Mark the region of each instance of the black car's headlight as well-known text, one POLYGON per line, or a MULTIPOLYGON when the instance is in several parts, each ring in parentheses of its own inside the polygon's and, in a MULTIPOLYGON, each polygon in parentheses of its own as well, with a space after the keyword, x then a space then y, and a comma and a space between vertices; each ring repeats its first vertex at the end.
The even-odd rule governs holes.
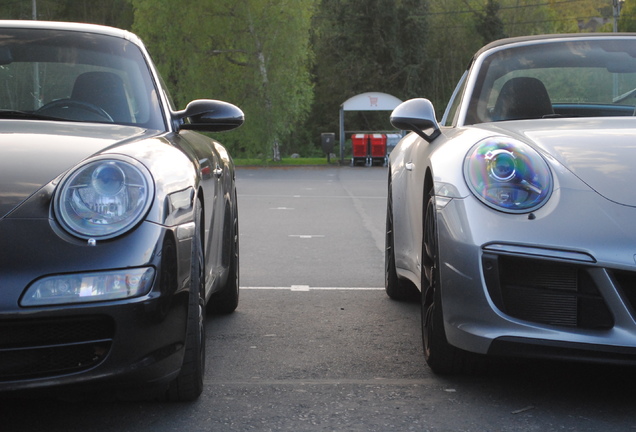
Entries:
POLYGON ((133 159, 121 156, 111 156, 90 160, 73 170, 64 177, 59 187, 54 204, 55 217, 69 233, 82 238, 103 239, 111 238, 123 234, 136 225, 146 214, 151 204, 154 193, 154 183, 148 170, 140 163, 133 159))
POLYGON ((526 144, 510 138, 500 137, 494 137, 483 140, 474 146, 468 153, 464 162, 464 175, 467 183, 472 192, 483 202, 491 207, 505 212, 516 213, 530 212, 542 206, 551 195, 553 186, 551 172, 546 161, 532 148, 526 144))

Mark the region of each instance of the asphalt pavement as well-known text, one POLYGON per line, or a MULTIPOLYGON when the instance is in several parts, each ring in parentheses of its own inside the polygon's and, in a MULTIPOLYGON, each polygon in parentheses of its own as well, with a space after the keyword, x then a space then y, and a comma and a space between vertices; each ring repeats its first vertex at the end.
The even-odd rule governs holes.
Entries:
POLYGON ((185 404, 104 400, 100 398, 37 400, 0 399, 0 431, 58 432, 279 431, 428 431, 432 432, 619 431, 636 430, 634 411, 636 374, 633 369, 532 362, 493 363, 491 369, 475 376, 442 377, 432 374, 423 361, 420 334, 420 309, 417 303, 391 301, 383 291, 384 237, 387 168, 330 166, 280 169, 239 168, 237 173, 240 220, 241 299, 238 309, 231 315, 210 317, 207 322, 207 360, 204 392, 196 402, 185 404))
POLYGON ((241 263, 241 287, 280 287, 303 286, 315 287, 380 288, 384 287, 384 246, 387 179, 387 169, 382 167, 364 168, 307 167, 285 169, 239 168, 237 182, 240 217, 241 263))

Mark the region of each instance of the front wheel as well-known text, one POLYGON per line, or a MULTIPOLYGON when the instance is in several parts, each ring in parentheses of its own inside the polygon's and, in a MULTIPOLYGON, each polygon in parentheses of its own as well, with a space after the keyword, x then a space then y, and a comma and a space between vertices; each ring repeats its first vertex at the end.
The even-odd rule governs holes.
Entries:
POLYGON ((431 192, 428 199, 425 212, 422 252, 423 260, 421 307, 421 321, 424 356, 429 367, 437 374, 453 374, 464 372, 468 366, 468 353, 461 350, 449 344, 445 335, 443 311, 441 300, 441 291, 439 261, 439 251, 434 197, 431 192))
POLYGON ((202 392, 205 367, 205 300, 203 278, 203 269, 204 265, 201 230, 201 204, 197 201, 195 208, 195 235, 192 241, 190 290, 188 300, 188 313, 186 331, 184 359, 180 373, 170 385, 166 396, 169 401, 191 401, 197 399, 202 392))
POLYGON ((239 301, 239 284, 240 280, 239 275, 239 228, 238 213, 236 197, 236 191, 234 194, 234 214, 232 220, 231 227, 228 234, 229 238, 230 260, 228 270, 227 281, 220 291, 212 296, 209 303, 209 312, 217 314, 230 314, 238 307, 239 301))

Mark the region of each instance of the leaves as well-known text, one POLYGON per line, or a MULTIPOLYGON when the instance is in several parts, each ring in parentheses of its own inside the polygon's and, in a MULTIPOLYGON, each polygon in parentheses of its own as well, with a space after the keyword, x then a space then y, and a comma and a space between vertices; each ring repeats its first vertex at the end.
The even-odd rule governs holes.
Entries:
POLYGON ((482 38, 484 44, 506 37, 504 30, 504 25, 498 14, 500 10, 500 3, 494 0, 488 0, 484 12, 476 12, 476 19, 477 23, 476 27, 477 31, 482 38))
POLYGON ((145 39, 169 84, 178 105, 183 106, 190 100, 201 97, 226 100, 240 106, 246 114, 246 124, 235 132, 223 135, 223 140, 235 154, 267 157, 276 142, 286 139, 294 128, 306 115, 313 95, 309 72, 311 58, 309 46, 309 29, 313 0, 208 0, 175 2, 166 0, 132 0, 135 7, 135 31, 145 39))
MULTIPOLYGON (((316 58, 315 77, 315 102, 307 129, 311 135, 307 138, 318 142, 321 132, 336 132, 338 128, 338 114, 340 105, 349 98, 358 94, 371 91, 388 93, 403 99, 423 94, 427 83, 427 21, 425 17, 428 11, 427 2, 418 0, 322 0, 314 18, 314 32, 312 36, 316 58)), ((347 113, 347 128, 355 130, 390 128, 387 112, 375 113, 347 113)))
MULTIPOLYGON (((239 105, 246 114, 246 124, 237 130, 221 135, 222 140, 235 155, 269 157, 276 142, 288 153, 320 147, 320 132, 337 132, 339 105, 356 94, 371 91, 386 92, 399 98, 426 97, 433 101, 439 116, 472 55, 484 42, 502 37, 549 33, 611 31, 613 22, 613 0, 443 0, 102 0, 37 0, 38 19, 93 22, 131 29, 144 39, 179 108, 194 98, 222 99, 239 105)), ((390 129, 387 112, 347 114, 347 128, 363 130, 390 129)), ((32 19, 32 0, 13 0, 0 6, 3 18, 32 19)), ((636 30, 636 6, 627 1, 622 8, 619 30, 630 31, 636 30)))

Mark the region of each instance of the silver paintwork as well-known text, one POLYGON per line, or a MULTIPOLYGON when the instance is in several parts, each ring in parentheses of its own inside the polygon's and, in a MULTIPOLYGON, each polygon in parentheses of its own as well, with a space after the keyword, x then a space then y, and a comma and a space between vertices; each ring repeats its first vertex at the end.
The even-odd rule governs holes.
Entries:
MULTIPOLYGON (((465 125, 469 99, 464 96, 454 119, 446 112, 441 129, 441 135, 430 143, 413 132, 406 136, 390 154, 390 179, 392 186, 395 253, 396 269, 399 277, 410 280, 421 292, 423 217, 426 195, 425 185, 428 178, 432 179, 436 197, 444 326, 449 344, 470 351, 486 354, 493 339, 504 336, 609 346, 636 347, 636 323, 633 312, 613 282, 606 268, 634 271, 636 267, 636 163, 636 117, 554 118, 465 125), (540 257, 559 262, 585 263, 593 268, 591 274, 614 317, 615 326, 608 330, 581 330, 533 323, 510 317, 498 310, 486 291, 481 261, 484 250, 519 256, 540 257), (482 139, 494 136, 509 136, 529 144, 545 158, 553 174, 554 188, 552 195, 544 206, 530 214, 509 214, 489 208, 472 195, 464 179, 461 166, 469 149, 482 139)), ((488 54, 522 44, 542 44, 552 39, 547 37, 522 39, 487 47, 477 54, 466 76, 467 82, 464 94, 471 94, 479 70, 488 54)), ((636 36, 619 35, 632 38, 636 45, 636 36)))

